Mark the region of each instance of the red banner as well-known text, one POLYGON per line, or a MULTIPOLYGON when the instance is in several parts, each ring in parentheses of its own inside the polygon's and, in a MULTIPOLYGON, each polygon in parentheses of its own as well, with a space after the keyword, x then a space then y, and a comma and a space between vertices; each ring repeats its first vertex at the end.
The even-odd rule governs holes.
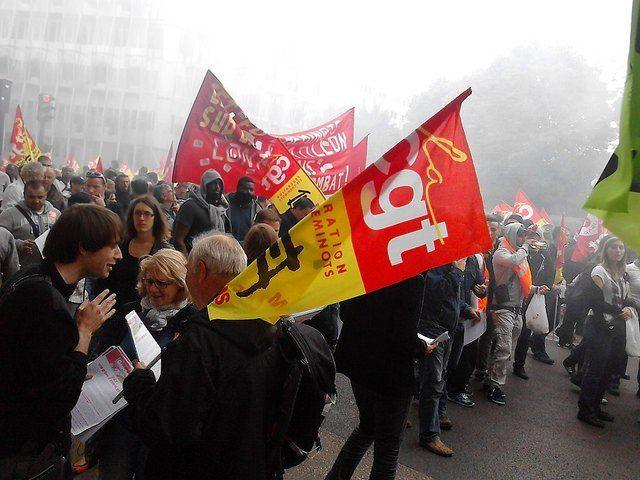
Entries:
POLYGON ((10 144, 11 142, 11 154, 8 161, 20 165, 32 161, 36 161, 41 154, 40 150, 31 136, 24 122, 20 107, 18 104, 16 111, 10 144))
POLYGON ((103 172, 102 159, 100 154, 94 161, 87 162, 87 166, 91 169, 96 171, 100 173, 105 173, 103 172))
POLYGON ((588 213, 579 232, 574 251, 571 258, 572 261, 577 262, 584 261, 597 250, 599 241, 606 233, 602 220, 592 214, 588 213))
POLYGON ((162 179, 168 183, 172 183, 172 178, 174 166, 174 159, 173 150, 174 146, 172 140, 166 159, 161 167, 162 179))
POLYGON ((526 195, 523 190, 518 190, 514 204, 514 213, 521 215, 524 220, 530 220, 535 223, 536 223, 540 220, 540 216, 539 212, 531 200, 526 195))
POLYGON ((316 184, 325 194, 330 195, 344 187, 349 181, 357 176, 366 168, 367 152, 367 136, 354 147, 346 151, 331 156, 310 160, 298 160, 301 165, 306 171, 316 184))

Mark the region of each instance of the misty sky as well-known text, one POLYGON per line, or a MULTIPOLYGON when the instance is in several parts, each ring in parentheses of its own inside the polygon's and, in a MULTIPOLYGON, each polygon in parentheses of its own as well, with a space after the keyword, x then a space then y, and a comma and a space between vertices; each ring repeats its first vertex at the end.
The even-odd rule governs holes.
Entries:
MULTIPOLYGON (((196 0, 183 0, 174 4, 167 13, 180 22, 203 31, 211 38, 210 67, 235 97, 248 93, 285 92, 294 85, 296 102, 303 103, 308 112, 325 112, 329 105, 337 113, 370 97, 386 108, 402 115, 409 100, 439 78, 455 78, 490 64, 493 59, 509 53, 514 47, 535 42, 541 45, 569 45, 600 69, 614 90, 623 86, 628 46, 631 0, 540 0, 535 2, 518 0, 449 0, 412 2, 397 0, 376 5, 372 2, 351 2, 343 0, 305 1, 272 1, 216 2, 196 0)), ((288 126, 264 125, 274 131, 288 126)))

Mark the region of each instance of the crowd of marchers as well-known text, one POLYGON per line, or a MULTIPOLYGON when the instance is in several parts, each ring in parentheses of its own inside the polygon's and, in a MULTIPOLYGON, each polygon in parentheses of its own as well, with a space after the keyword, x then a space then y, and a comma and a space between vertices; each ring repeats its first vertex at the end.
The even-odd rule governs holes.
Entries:
MULTIPOLYGON (((242 177, 231 194, 216 170, 205 171, 199 184, 165 182, 143 167, 134 178, 116 170, 74 172, 71 167, 54 168, 49 157, 43 156, 18 168, 10 163, 0 175, 0 385, 0 479, 69 478, 90 466, 104 480, 169 478, 268 479, 285 476, 281 464, 270 462, 271 405, 267 409, 268 395, 254 384, 233 407, 236 420, 230 421, 228 377, 273 345, 283 319, 274 325, 259 318, 239 321, 210 320, 206 309, 227 284, 317 206, 302 196, 281 216, 268 199, 255 196, 253 179, 242 177), (87 379, 87 364, 112 346, 120 346, 137 368, 124 380, 123 393, 128 404, 83 445, 70 434, 70 414, 87 379), (139 361, 125 317, 135 310, 162 350, 162 374, 159 379, 139 361), (234 432, 234 443, 222 441, 221 430, 234 432)), ((407 430, 410 405, 418 403, 418 442, 425 450, 448 458, 454 454, 441 431, 455 430, 455 419, 447 413, 448 402, 472 409, 482 396, 499 407, 509 405, 507 382, 527 381, 526 362, 532 360, 553 365, 545 345, 554 339, 571 352, 562 362, 572 383, 581 387, 577 418, 599 429, 615 419, 604 407, 627 377, 629 322, 637 324, 640 307, 640 261, 615 235, 604 236, 590 258, 580 262, 570 261, 575 242, 560 243, 564 227, 540 227, 514 213, 506 218, 486 216, 494 248, 437 268, 378 291, 326 307, 304 322, 318 331, 334 355, 337 370, 349 378, 360 421, 336 457, 326 479, 349 479, 371 444, 375 449, 370 479, 395 479, 400 445, 407 430), (544 295, 548 329, 533 333, 525 320, 533 299, 544 295), (557 258, 564 253, 565 263, 559 273, 557 258), (483 327, 473 339, 468 332, 483 327)))

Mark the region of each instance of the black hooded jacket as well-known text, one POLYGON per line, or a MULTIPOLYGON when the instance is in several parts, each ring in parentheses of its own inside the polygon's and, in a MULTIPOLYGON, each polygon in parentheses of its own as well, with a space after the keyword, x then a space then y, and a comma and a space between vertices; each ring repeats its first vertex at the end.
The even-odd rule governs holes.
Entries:
POLYGON ((220 390, 221 385, 225 384, 225 376, 240 370, 246 361, 268 349, 274 340, 275 328, 262 320, 226 321, 209 319, 204 309, 186 321, 184 332, 174 341, 168 344, 162 355, 161 376, 156 383, 150 370, 137 370, 124 380, 124 396, 133 408, 134 427, 140 439, 151 449, 146 466, 145 478, 149 480, 157 479, 208 478, 236 480, 252 479, 259 480, 266 479, 266 437, 264 393, 249 389, 232 393, 220 390), (230 426, 225 423, 230 403, 236 409, 233 429, 243 433, 232 441, 222 440, 220 431, 229 432, 230 426))

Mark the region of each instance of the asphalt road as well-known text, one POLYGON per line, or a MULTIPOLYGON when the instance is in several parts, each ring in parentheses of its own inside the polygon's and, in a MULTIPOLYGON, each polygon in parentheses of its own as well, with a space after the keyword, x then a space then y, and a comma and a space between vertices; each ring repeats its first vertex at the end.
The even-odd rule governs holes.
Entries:
MULTIPOLYGON (((454 479, 499 479, 503 480, 554 479, 596 479, 637 480, 640 476, 640 425, 636 422, 640 415, 640 400, 635 396, 638 386, 635 380, 638 367, 638 359, 630 359, 628 371, 633 380, 622 381, 620 398, 609 396, 608 411, 617 418, 602 431, 586 425, 576 420, 578 389, 569 383, 567 375, 559 362, 569 353, 548 342, 547 346, 550 356, 556 360, 556 365, 549 366, 538 363, 529 355, 526 367, 531 378, 526 382, 510 374, 506 385, 507 405, 501 407, 488 402, 482 391, 475 392, 476 407, 468 409, 450 403, 449 415, 454 423, 453 431, 444 432, 442 438, 456 452, 452 458, 441 458, 420 448, 417 443, 418 428, 417 407, 412 405, 410 417, 413 426, 407 429, 401 452, 400 462, 403 466, 397 478, 433 478, 437 480, 454 479)), ((335 442, 347 437, 357 422, 357 412, 347 379, 341 376, 338 381, 340 400, 324 424, 330 447, 305 465, 305 476, 292 471, 285 478, 322 478, 339 449, 335 442)), ((366 479, 366 465, 357 477, 366 479)))

